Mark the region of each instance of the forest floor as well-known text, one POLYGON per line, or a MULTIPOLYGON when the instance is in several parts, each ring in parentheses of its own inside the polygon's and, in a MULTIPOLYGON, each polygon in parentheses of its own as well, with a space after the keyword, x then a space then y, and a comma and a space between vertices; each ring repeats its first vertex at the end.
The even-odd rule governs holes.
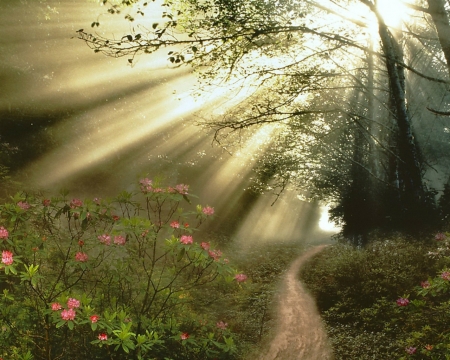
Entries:
POLYGON ((299 270, 307 260, 322 250, 326 245, 319 245, 308 250, 295 260, 281 280, 280 288, 276 296, 276 310, 275 318, 276 326, 273 337, 266 347, 263 347, 263 351, 259 358, 261 360, 294 360, 298 359, 305 360, 329 360, 333 359, 332 351, 327 338, 326 332, 314 301, 298 278, 299 270))

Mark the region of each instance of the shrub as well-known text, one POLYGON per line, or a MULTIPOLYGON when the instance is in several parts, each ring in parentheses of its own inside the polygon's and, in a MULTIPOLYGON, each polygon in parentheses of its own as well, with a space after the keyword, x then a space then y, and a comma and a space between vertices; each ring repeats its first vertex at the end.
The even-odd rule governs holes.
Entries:
POLYGON ((140 181, 140 190, 133 192, 123 192, 113 200, 68 198, 66 191, 51 199, 18 194, 0 208, 0 248, 2 252, 0 312, 3 322, 0 338, 0 354, 7 359, 138 359, 182 359, 235 358, 236 350, 232 334, 222 319, 213 319, 210 313, 194 312, 200 289, 216 283, 232 292, 241 289, 245 275, 236 273, 219 249, 214 249, 212 244, 195 241, 195 232, 206 219, 213 216, 214 208, 198 206, 194 211, 184 211, 180 206, 183 201, 189 201, 188 186, 181 184, 174 187, 162 187, 146 177, 140 181))

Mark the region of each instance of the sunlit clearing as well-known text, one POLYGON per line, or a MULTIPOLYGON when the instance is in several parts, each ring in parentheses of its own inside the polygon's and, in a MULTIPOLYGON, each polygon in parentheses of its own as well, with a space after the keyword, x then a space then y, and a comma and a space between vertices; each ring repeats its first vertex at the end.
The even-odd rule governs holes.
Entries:
POLYGON ((329 221, 329 217, 328 214, 329 208, 327 207, 321 207, 321 214, 319 222, 319 226, 321 230, 328 232, 336 232, 340 231, 340 227, 338 227, 333 223, 329 221))

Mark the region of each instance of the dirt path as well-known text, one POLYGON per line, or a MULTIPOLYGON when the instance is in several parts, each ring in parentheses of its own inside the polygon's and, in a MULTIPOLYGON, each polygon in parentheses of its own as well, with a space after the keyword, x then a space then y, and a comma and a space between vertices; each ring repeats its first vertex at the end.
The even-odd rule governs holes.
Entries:
POLYGON ((306 291, 303 285, 298 279, 299 268, 311 257, 321 251, 327 245, 322 245, 311 248, 294 261, 283 279, 277 300, 277 313, 276 318, 277 328, 276 335, 270 343, 268 350, 258 359, 265 360, 332 360, 332 353, 327 341, 327 337, 314 301, 306 291))

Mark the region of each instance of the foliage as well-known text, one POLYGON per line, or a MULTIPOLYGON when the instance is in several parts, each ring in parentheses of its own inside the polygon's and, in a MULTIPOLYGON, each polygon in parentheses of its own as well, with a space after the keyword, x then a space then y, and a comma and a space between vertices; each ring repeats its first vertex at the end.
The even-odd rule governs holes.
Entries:
POLYGON ((199 206, 187 212, 180 207, 183 201, 190 203, 187 185, 180 184, 174 187, 163 187, 147 178, 140 181, 140 191, 122 193, 113 200, 68 198, 67 191, 50 199, 19 193, 0 208, 0 245, 2 250, 0 311, 3 322, 0 338, 0 354, 7 359, 150 359, 154 358, 183 359, 234 358, 237 349, 231 332, 223 322, 213 318, 210 314, 194 310, 202 289, 215 284, 232 293, 240 289, 247 276, 234 271, 220 250, 214 249, 210 243, 194 241, 193 234, 206 219, 214 214, 214 208, 199 206))
MULTIPOLYGON (((434 333, 447 333, 444 316, 436 314, 430 316, 437 308, 432 308, 424 313, 422 299, 413 295, 420 283, 436 272, 448 262, 444 257, 437 258, 427 254, 436 246, 430 243, 426 244, 396 237, 389 240, 378 240, 361 249, 342 244, 335 245, 326 249, 314 259, 304 270, 301 275, 315 297, 326 324, 337 360, 351 358, 366 359, 399 358, 405 355, 405 347, 418 346, 418 337, 423 336, 422 343, 425 347, 426 338, 421 332, 431 327, 434 333), (401 304, 410 302, 415 304, 422 309, 407 315, 404 306, 399 306, 399 299, 401 304)), ((438 307, 447 306, 448 297, 442 299, 438 307)), ((436 344, 429 340, 431 345, 436 344)))

